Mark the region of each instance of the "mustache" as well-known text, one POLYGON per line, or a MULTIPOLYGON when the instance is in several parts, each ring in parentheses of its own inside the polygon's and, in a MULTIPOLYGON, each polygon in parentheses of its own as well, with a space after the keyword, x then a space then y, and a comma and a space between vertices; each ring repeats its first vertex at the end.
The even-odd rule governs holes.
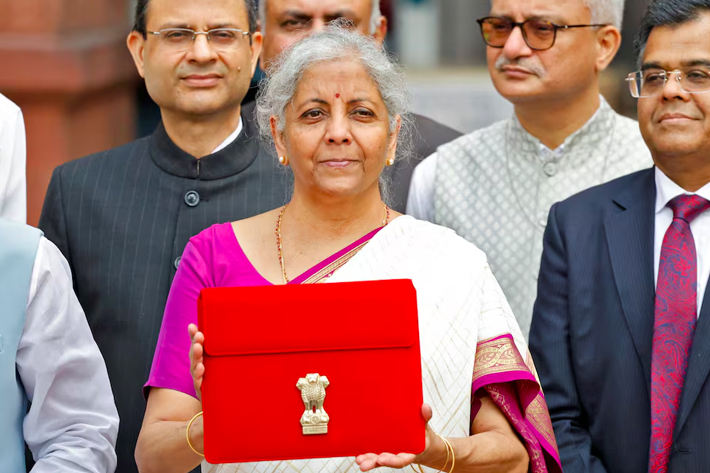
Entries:
POLYGON ((514 60, 510 60, 502 55, 496 60, 495 69, 501 72, 505 66, 515 66, 523 68, 535 75, 542 78, 547 75, 547 73, 543 66, 536 60, 529 58, 518 58, 514 60))

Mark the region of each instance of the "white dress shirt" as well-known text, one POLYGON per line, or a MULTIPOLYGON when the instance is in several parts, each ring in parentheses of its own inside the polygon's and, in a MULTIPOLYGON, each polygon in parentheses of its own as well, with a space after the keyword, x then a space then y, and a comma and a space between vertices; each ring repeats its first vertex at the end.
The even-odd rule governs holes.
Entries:
MULTIPOLYGON (((673 212, 667 205, 670 200, 682 194, 696 194, 710 201, 710 184, 707 184, 696 192, 687 192, 668 177, 659 169, 655 168, 656 195, 654 249, 654 256, 655 268, 654 273, 655 281, 657 285, 662 243, 665 235, 673 220, 673 212)), ((697 216, 690 224, 696 248, 697 262, 697 304, 698 316, 702 306, 703 298, 710 274, 710 209, 697 216)))
POLYGON ((42 236, 39 244, 31 279, 25 322, 16 357, 17 370, 31 406, 23 422, 24 437, 36 462, 32 473, 57 472, 113 472, 116 467, 115 445, 118 433, 118 416, 104 360, 93 338, 83 311, 73 291, 71 274, 67 262, 54 244, 42 236))
POLYGON ((26 154, 25 131, 22 114, 19 108, 12 102, 0 94, 0 217, 20 223, 26 223, 26 154))
POLYGON ((241 132, 243 128, 243 123, 241 117, 240 117, 238 126, 236 130, 231 134, 219 145, 213 150, 212 154, 216 153, 227 147, 229 145, 234 141, 235 141, 238 136, 241 132))

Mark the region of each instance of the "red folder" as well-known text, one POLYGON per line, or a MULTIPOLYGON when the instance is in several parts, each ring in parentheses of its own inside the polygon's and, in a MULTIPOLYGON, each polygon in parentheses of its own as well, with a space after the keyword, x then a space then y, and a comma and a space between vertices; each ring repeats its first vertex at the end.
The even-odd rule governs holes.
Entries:
POLYGON ((205 336, 204 353, 205 373, 202 388, 205 457, 209 463, 226 463, 351 456, 372 452, 419 453, 425 448, 425 423, 421 415, 423 399, 416 294, 410 279, 363 282, 203 289, 198 302, 199 326, 205 336), (327 417, 327 433, 305 435, 304 431, 320 431, 324 427, 307 424, 322 422, 327 417), (325 390, 322 412, 311 401, 325 390), (316 378, 321 387, 309 388, 316 378))

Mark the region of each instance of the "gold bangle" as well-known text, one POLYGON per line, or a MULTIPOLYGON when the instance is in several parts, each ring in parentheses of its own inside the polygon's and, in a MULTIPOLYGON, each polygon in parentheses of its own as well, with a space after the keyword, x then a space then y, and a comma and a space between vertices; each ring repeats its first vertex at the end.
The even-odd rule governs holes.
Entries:
MULTIPOLYGON (((441 438, 444 443, 447 457, 444 466, 437 473, 442 473, 445 471, 450 459, 452 459, 453 455, 453 449, 449 441, 437 433, 434 433, 440 438, 441 438)), ((449 472, 450 473, 452 472, 455 463, 455 459, 453 457, 452 466, 449 472)), ((421 465, 417 464, 420 473, 424 473, 421 465)), ((418 472, 411 463, 410 466, 415 473, 418 472)))
MULTIPOLYGON (((446 460, 444 465, 439 471, 439 473, 440 473, 444 472, 449 462, 450 458, 450 448, 444 439, 444 443, 446 451, 446 460)), ((439 434, 435 434, 439 437, 443 439, 439 434)))
POLYGON ((196 450, 192 444, 189 436, 190 428, 194 421, 199 417, 203 415, 202 411, 193 416, 193 417, 189 422, 187 426, 186 433, 186 437, 188 446, 190 447, 193 452, 203 457, 205 457, 205 455, 196 450))
MULTIPOLYGON (((455 455, 454 450, 448 439, 442 436, 437 433, 436 435, 440 437, 445 444, 447 448, 447 461, 448 459, 448 455, 450 451, 452 463, 451 467, 448 473, 453 473, 453 471, 455 467, 455 455)), ((446 463, 444 467, 445 469, 446 465, 446 463)))

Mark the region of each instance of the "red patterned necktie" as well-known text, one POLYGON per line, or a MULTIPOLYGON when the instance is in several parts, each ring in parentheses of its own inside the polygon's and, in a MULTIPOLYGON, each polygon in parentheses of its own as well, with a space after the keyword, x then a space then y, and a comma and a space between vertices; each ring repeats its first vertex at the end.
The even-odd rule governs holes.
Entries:
POLYGON ((696 195, 681 195, 669 201, 668 206, 673 212, 673 220, 664 237, 661 251, 655 300, 654 329, 651 371, 651 436, 649 466, 649 473, 667 473, 674 428, 676 420, 697 318, 697 262, 695 245, 690 226, 695 217, 710 207, 710 201, 696 195))

